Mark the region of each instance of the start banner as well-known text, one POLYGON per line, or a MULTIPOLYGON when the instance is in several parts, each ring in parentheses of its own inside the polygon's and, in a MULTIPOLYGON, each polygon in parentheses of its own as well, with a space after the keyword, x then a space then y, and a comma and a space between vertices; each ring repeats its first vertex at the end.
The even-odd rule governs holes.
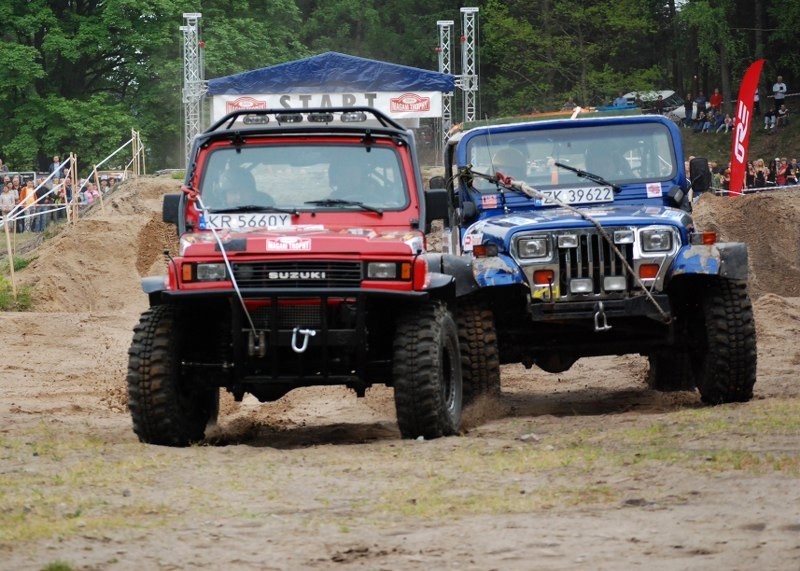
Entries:
POLYGON ((228 113, 242 109, 277 108, 292 109, 365 106, 372 107, 395 119, 418 118, 439 118, 442 113, 442 92, 338 92, 336 93, 319 93, 301 94, 297 93, 277 94, 254 94, 216 95, 212 97, 212 121, 216 121, 228 113))

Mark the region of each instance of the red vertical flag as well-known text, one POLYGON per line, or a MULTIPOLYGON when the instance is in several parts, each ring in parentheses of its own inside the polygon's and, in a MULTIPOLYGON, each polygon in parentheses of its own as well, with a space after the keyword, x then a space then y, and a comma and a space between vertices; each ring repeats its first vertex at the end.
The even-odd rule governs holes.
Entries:
POLYGON ((754 96, 764 61, 760 59, 751 64, 745 74, 740 87, 737 104, 731 154, 731 174, 729 196, 738 196, 742 193, 752 120, 754 96))

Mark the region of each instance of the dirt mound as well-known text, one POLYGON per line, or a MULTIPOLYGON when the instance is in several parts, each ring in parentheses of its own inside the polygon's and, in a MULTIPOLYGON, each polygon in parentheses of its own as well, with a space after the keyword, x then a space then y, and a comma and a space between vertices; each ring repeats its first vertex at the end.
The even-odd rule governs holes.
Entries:
POLYGON ((116 312, 129 307, 141 307, 145 300, 140 291, 140 276, 163 272, 163 249, 174 248, 175 236, 174 230, 160 220, 160 205, 163 194, 179 189, 179 181, 163 178, 145 178, 125 183, 105 199, 103 206, 95 205, 92 210, 79 218, 77 224, 66 227, 55 238, 45 241, 35 252, 36 259, 20 276, 21 282, 33 286, 35 308, 39 311, 54 312, 116 312))
POLYGON ((800 226, 797 222, 800 218, 800 191, 775 191, 736 198, 719 197, 707 194, 702 196, 695 205, 694 217, 699 229, 717 232, 719 241, 740 241, 748 244, 750 273, 750 294, 754 299, 768 293, 786 297, 800 296, 800 226))

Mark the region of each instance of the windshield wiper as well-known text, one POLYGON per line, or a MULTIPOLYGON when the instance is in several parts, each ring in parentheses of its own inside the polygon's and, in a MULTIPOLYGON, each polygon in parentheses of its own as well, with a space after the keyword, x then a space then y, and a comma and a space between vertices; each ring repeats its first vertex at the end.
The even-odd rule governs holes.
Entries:
POLYGON ((599 175, 589 172, 558 162, 553 162, 557 166, 573 172, 580 177, 589 179, 599 184, 610 186, 615 193, 619 193, 622 189, 617 185, 609 182, 599 175))
POLYGON ((299 211, 296 209, 286 209, 273 206, 255 205, 239 205, 239 206, 212 208, 208 208, 207 210, 212 213, 223 212, 246 212, 255 210, 288 214, 295 216, 299 216, 299 211))
POLYGON ((304 204, 323 206, 356 206, 364 210, 376 213, 382 216, 384 211, 382 209, 366 205, 362 202, 356 201, 337 199, 322 199, 320 200, 305 201, 304 204))

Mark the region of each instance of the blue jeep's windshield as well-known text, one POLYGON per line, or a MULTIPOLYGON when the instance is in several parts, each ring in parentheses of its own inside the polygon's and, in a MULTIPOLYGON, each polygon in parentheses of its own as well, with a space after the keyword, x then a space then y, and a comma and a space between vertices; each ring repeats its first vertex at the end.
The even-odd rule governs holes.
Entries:
MULTIPOLYGON (((657 123, 617 124, 600 124, 591 127, 583 123, 575 127, 522 130, 478 135, 469 140, 467 150, 468 161, 474 171, 490 174, 498 172, 527 183, 536 188, 552 188, 585 185, 586 181, 573 172, 555 166, 555 161, 599 175, 611 183, 624 184, 665 181, 675 177, 678 167, 671 142, 671 134, 666 126, 657 123)), ((475 189, 490 192, 497 192, 494 184, 476 177, 473 184, 475 189)))

